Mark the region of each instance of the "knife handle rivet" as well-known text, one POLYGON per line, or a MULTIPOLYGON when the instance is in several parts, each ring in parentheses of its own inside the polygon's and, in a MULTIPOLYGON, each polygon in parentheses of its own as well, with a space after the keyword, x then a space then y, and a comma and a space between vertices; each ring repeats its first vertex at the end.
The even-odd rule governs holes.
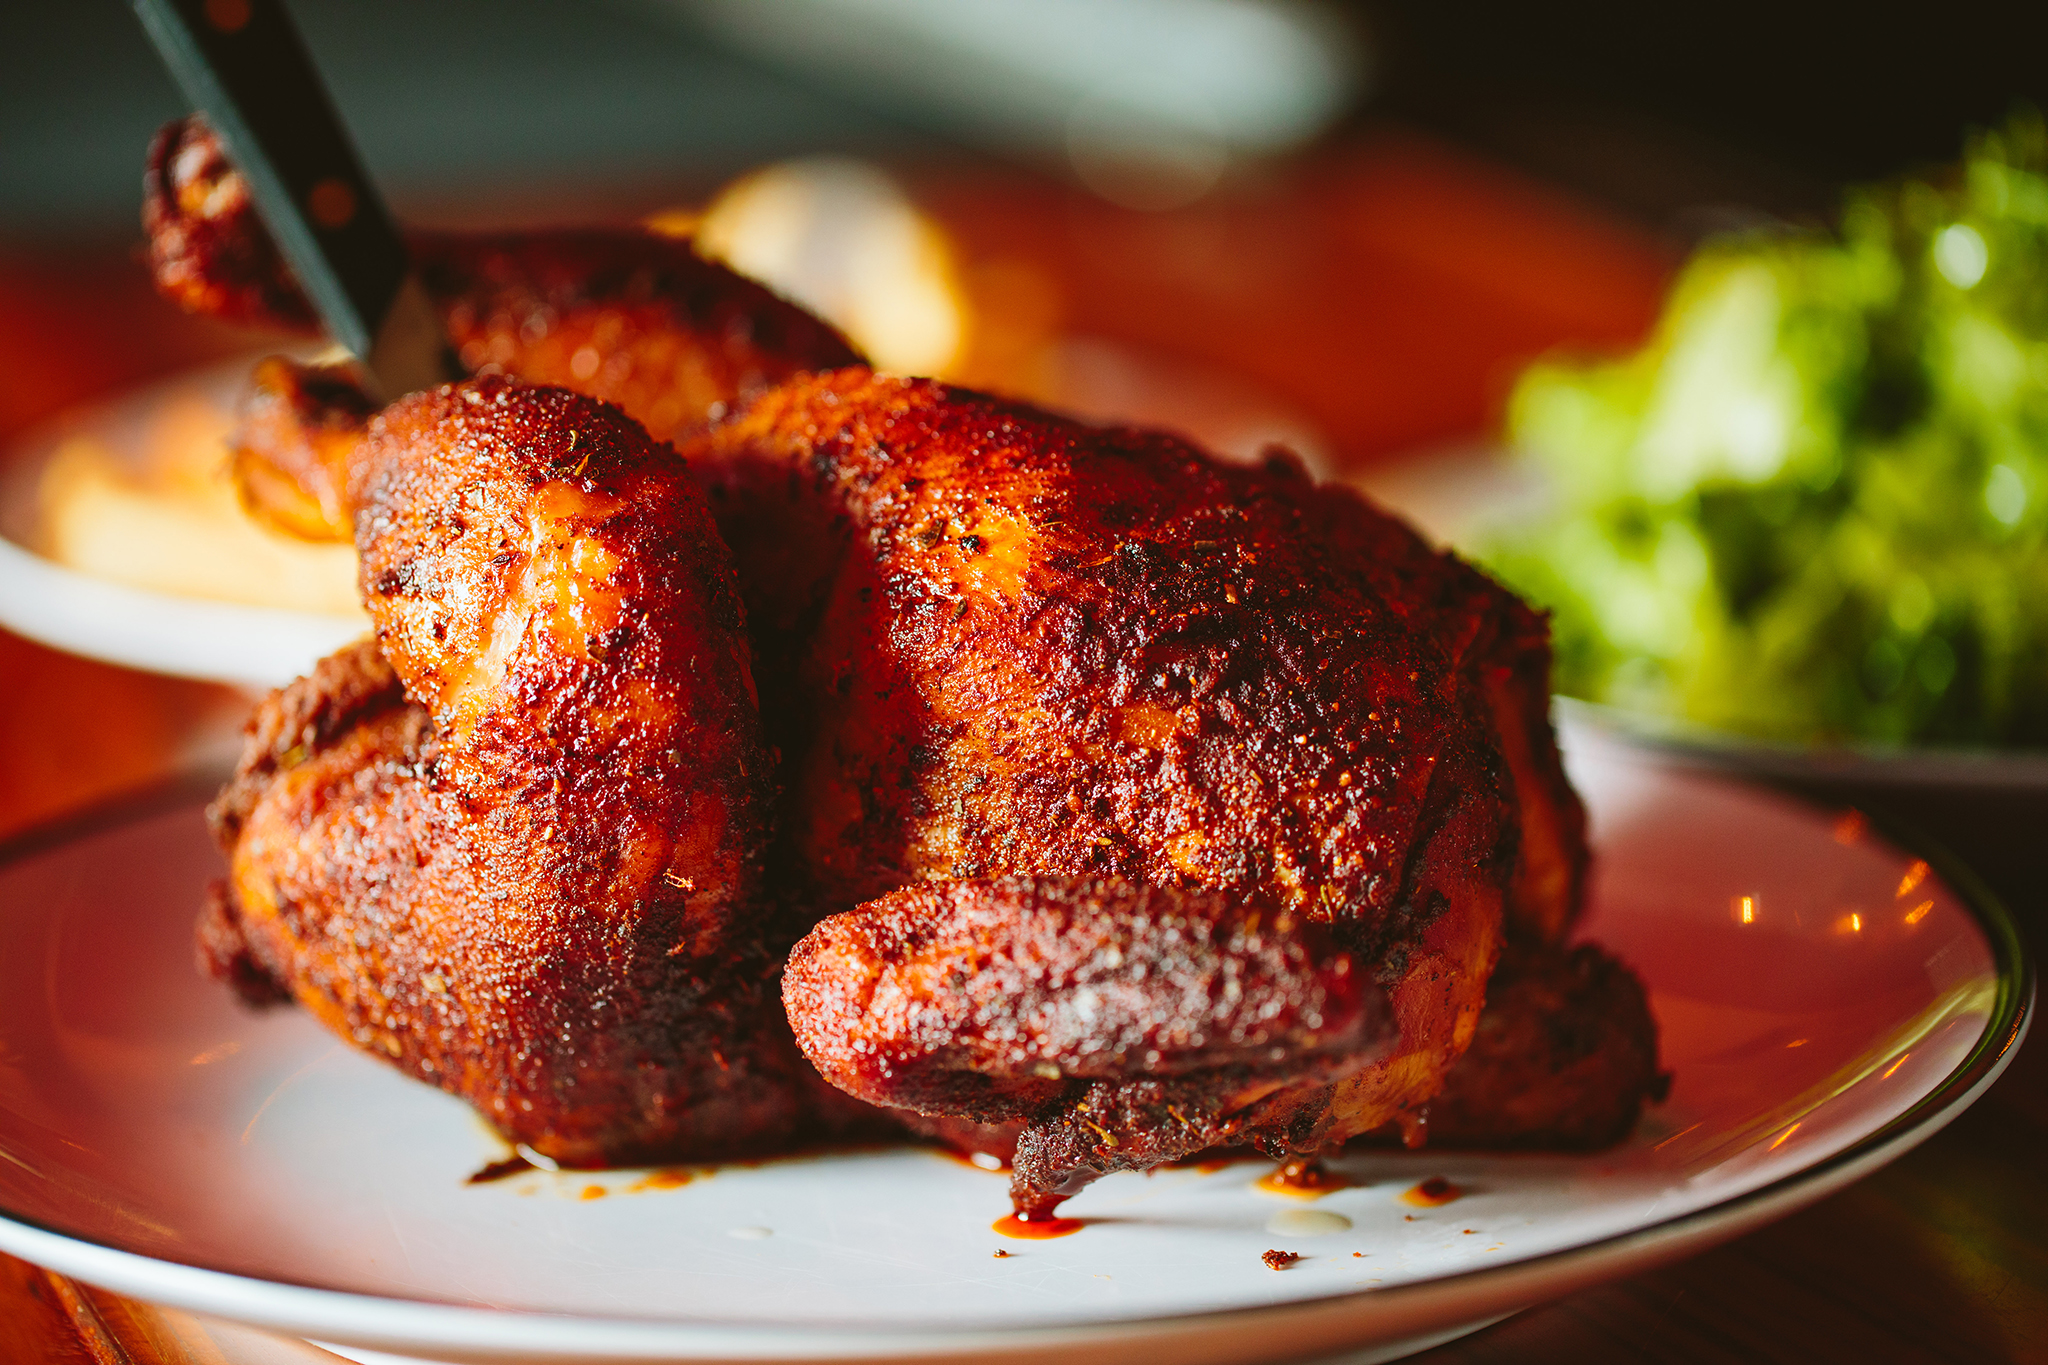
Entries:
POLYGON ((322 227, 332 229, 343 227, 354 217, 357 206, 357 198, 350 186, 340 179, 329 177, 316 182, 307 194, 307 207, 314 221, 322 227))
POLYGON ((249 0, 205 0, 204 13, 211 26, 221 33, 231 34, 239 31, 249 23, 252 14, 249 0))

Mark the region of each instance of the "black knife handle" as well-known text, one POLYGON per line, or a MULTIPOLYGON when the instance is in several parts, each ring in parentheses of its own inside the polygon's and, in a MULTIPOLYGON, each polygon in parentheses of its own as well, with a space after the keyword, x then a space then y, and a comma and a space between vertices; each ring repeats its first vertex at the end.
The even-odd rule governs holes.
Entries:
POLYGON ((185 94, 221 135, 272 236, 334 340, 365 359, 410 267, 404 244, 380 196, 367 177, 282 0, 133 0, 133 6, 185 94))

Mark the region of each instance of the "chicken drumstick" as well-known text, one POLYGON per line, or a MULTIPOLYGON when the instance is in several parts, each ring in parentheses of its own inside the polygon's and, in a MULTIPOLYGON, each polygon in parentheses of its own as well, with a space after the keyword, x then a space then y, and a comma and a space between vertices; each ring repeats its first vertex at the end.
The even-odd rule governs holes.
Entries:
POLYGON ((570 1164, 734 1154, 776 1146, 854 1106, 832 1100, 791 1046, 773 997, 777 955, 766 947, 758 908, 772 762, 761 743, 741 608, 729 558, 675 454, 609 405, 562 391, 488 378, 401 401, 372 422, 350 485, 365 601, 378 634, 264 703, 239 773, 213 811, 232 872, 201 933, 210 958, 241 983, 289 993, 336 1032, 475 1104, 507 1137, 570 1164))

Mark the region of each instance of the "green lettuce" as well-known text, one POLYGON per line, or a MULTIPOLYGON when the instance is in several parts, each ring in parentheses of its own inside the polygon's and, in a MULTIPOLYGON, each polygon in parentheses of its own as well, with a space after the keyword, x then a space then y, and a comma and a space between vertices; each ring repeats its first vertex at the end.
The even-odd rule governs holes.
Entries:
POLYGON ((1560 501, 1555 518, 1481 547, 1489 567, 1554 613, 1561 692, 1778 741, 2048 745, 2048 137, 2039 118, 2025 115, 1973 141, 1961 166, 1939 183, 1912 181, 1852 193, 1835 232, 1763 230, 1708 243, 1682 268, 1650 343, 1620 360, 1548 359, 1524 373, 1509 404, 1508 431, 1515 448, 1542 466, 1560 501))

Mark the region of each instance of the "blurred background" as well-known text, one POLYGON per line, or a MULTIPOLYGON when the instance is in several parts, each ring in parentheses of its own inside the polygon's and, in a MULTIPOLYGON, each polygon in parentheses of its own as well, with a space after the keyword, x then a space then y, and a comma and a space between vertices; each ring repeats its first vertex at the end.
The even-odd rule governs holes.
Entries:
MULTIPOLYGON (((630 208, 711 189, 745 168, 791 156, 838 152, 929 165, 995 158, 1088 179, 1071 137, 1091 95, 1125 101, 1191 137, 1220 136, 1255 157, 1341 141, 1388 119, 1435 131, 1600 199, 1651 226, 1681 232, 1718 204, 1791 213, 1831 209, 1834 186, 1953 157, 1963 128, 1997 122, 2018 96, 2040 101, 2048 86, 2037 56, 2048 22, 2038 10, 1966 0, 1891 22, 1846 18, 1838 5, 1733 0, 1707 8, 1580 0, 1549 6, 1248 0, 1053 0, 1029 5, 987 0, 605 0, 568 6, 533 0, 296 0, 291 5, 369 162, 399 205, 416 212, 545 210, 560 195, 596 196, 591 207, 630 208)), ((136 146, 182 106, 121 0, 83 0, 67 5, 10 4, 0 73, 0 217, 10 235, 119 234, 134 218, 136 146)))
MULTIPOLYGON (((370 167, 404 218, 446 224, 634 217, 703 202, 740 173, 789 158, 858 157, 904 179, 999 297, 990 311, 1059 308, 1063 330, 1135 337, 1191 360, 1221 360, 1297 403, 1342 458, 1359 459, 1480 428, 1505 385, 1500 362, 1563 340, 1613 344, 1647 324, 1658 272, 1699 234, 1756 218, 1830 215, 1841 184, 1953 158, 1965 128, 1996 123, 2018 99, 2048 95, 2038 54, 2048 18, 2020 7, 1957 3, 1904 22, 1850 21, 1833 5, 1736 0, 1708 8, 1582 0, 1551 6, 1238 0, 769 0, 293 0, 294 12, 370 167), (1401 297, 1423 267, 1458 276, 1448 301, 1401 297), (1292 338, 1240 325, 1261 300, 1271 315, 1306 309, 1292 338), (1455 353, 1418 376, 1414 341, 1455 353)), ((134 243, 141 152, 153 130, 183 107, 121 0, 11 6, 0 58, 0 250, 55 280, 65 260, 134 243)), ((71 386, 34 385, 10 362, 0 419, 18 424, 71 386)))

